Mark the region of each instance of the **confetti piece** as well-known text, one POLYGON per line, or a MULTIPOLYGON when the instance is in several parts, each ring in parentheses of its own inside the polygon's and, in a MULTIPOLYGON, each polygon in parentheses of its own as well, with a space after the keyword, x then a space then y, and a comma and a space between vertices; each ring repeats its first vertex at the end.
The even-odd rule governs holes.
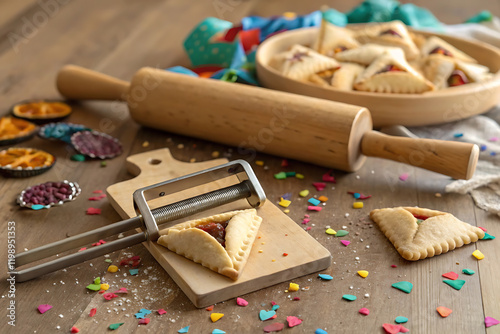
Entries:
POLYGON ((480 240, 492 240, 496 238, 496 237, 489 234, 485 232, 485 236, 480 240))
POLYGON ((75 154, 70 157, 70 160, 75 161, 81 162, 85 161, 85 156, 81 154, 75 154))
MULTIPOLYGON (((93 291, 99 291, 101 288, 100 283, 97 284, 95 283, 93 284, 89 284, 86 288, 93 291)), ((100 280, 98 281, 100 282, 100 280)))
POLYGON ((449 279, 454 280, 458 279, 458 274, 454 272, 447 272, 449 273, 442 274, 442 277, 448 278, 449 279))
POLYGON ((246 306, 249 304, 248 301, 245 300, 245 299, 238 297, 236 300, 237 305, 245 307, 246 306))
POLYGON ((140 319, 138 323, 141 324, 145 324, 145 325, 149 324, 150 320, 150 318, 142 318, 144 319, 140 319))
POLYGON ((288 167, 289 165, 289 163, 287 159, 283 159, 281 162, 281 167, 288 167))
POLYGON ((286 176, 289 177, 294 177, 296 174, 296 172, 292 171, 288 171, 290 172, 285 172, 286 176))
POLYGON ((412 291, 413 285, 412 283, 406 281, 403 281, 392 284, 391 286, 404 292, 409 294, 412 291))
POLYGON ((281 196, 282 199, 290 200, 292 196, 292 193, 288 192, 281 196))
POLYGON ((485 256, 478 250, 475 250, 472 254, 476 259, 480 260, 484 259, 485 256))
POLYGON ((110 330, 115 330, 117 329, 125 323, 114 323, 116 324, 111 324, 109 327, 110 330))
POLYGON ((38 311, 42 314, 46 312, 52 308, 53 308, 53 306, 48 304, 40 304, 38 307, 38 311))
POLYGON ((293 300, 295 301, 299 301, 300 299, 300 297, 294 297, 293 300))
POLYGON ((303 190, 299 192, 299 196, 304 197, 305 197, 309 195, 309 190, 303 190))
POLYGON ((289 286, 288 290, 291 291, 298 291, 299 289, 299 285, 295 283, 290 283, 289 286))
POLYGON ((190 326, 185 326, 187 327, 181 328, 179 331, 178 329, 178 333, 188 333, 189 329, 190 326))
POLYGON ((210 316, 210 317, 213 323, 214 322, 215 322, 221 319, 224 315, 225 314, 219 313, 212 313, 210 316))
POLYGON ((336 182, 336 181, 333 175, 330 174, 332 174, 332 170, 329 170, 329 171, 324 174, 323 173, 322 180, 322 181, 327 182, 337 183, 336 182))
POLYGON ((395 264, 391 265, 392 268, 397 268, 397 265, 393 265, 395 264))
POLYGON ((276 174, 274 174, 275 179, 281 180, 282 179, 286 179, 287 176, 285 172, 280 172, 276 174))
POLYGON ((318 200, 319 199, 313 198, 311 198, 307 201, 314 206, 317 206, 322 202, 318 200))
POLYGON ((283 210, 283 212, 287 214, 291 211, 289 209, 287 209, 283 210))
POLYGON ((270 319, 277 314, 276 313, 274 310, 269 311, 261 310, 259 313, 259 317, 261 321, 264 321, 270 319))
POLYGON ((225 334, 226 332, 222 330, 218 329, 214 329, 212 332, 212 334, 225 334))
POLYGON ((324 196, 321 196, 317 199, 322 202, 327 202, 328 201, 328 197, 324 196))
POLYGON ((282 323, 274 323, 270 325, 264 327, 263 330, 265 333, 278 332, 283 330, 284 326, 284 324, 282 323))
POLYGON ((453 136, 456 138, 458 138, 463 137, 463 133, 455 133, 453 136))
POLYGON ((286 318, 289 328, 294 327, 301 324, 302 322, 302 320, 294 316, 287 316, 287 318, 286 318))
POLYGON ((365 308, 361 308, 359 311, 359 313, 365 315, 369 315, 370 312, 369 309, 365 308))
POLYGON ((87 215, 100 215, 101 213, 101 209, 95 208, 90 207, 90 208, 87 209, 86 212, 87 215))
POLYGON ((35 205, 31 205, 31 209, 34 210, 39 210, 45 208, 45 206, 40 204, 33 204, 35 205))
POLYGON ((275 311, 279 309, 280 307, 280 306, 276 304, 272 306, 272 310, 275 311))
POLYGON ((92 308, 89 313, 89 317, 91 317, 95 316, 97 310, 96 308, 92 308))
POLYGON ((389 334, 405 333, 409 331, 408 329, 401 325, 397 325, 385 323, 383 325, 383 329, 389 334))
POLYGON ((466 269, 468 268, 464 269, 463 268, 462 273, 469 275, 471 275, 475 274, 475 271, 470 269, 466 269))
POLYGON ((206 307, 206 311, 212 311, 214 309, 214 305, 210 305, 212 306, 206 307))
POLYGON ((344 294, 342 297, 342 299, 350 301, 354 301, 358 298, 356 296, 348 294, 344 294))
POLYGON ((369 274, 369 272, 365 270, 361 270, 357 272, 359 276, 364 277, 362 278, 366 278, 369 274))
POLYGON ((106 293, 104 294, 103 295, 104 299, 108 300, 108 301, 110 300, 118 297, 119 296, 113 293, 106 293))
POLYGON ((308 205, 307 210, 312 211, 318 211, 318 212, 322 210, 322 207, 314 206, 309 206, 308 205))
POLYGON ((368 199, 372 197, 372 195, 365 195, 361 193, 350 191, 348 191, 348 194, 354 195, 352 196, 356 199, 362 199, 360 200, 368 199))
POLYGON ((499 140, 499 138, 497 137, 492 137, 488 140, 491 142, 495 142, 499 140))
POLYGON ((292 201, 288 200, 281 198, 280 202, 279 203, 280 206, 287 208, 291 203, 291 202, 292 201))
POLYGON ((139 270, 137 269, 129 269, 130 276, 131 275, 137 275, 139 270))
POLYGON ((158 309, 157 312, 159 315, 162 315, 167 313, 168 312, 163 309, 158 309))
POLYGON ((304 175, 302 174, 296 173, 295 177, 299 179, 304 179, 304 175))
POLYGON ((107 271, 113 273, 117 272, 119 268, 115 265, 110 265, 107 269, 107 271))
POLYGON ((127 294, 128 292, 127 288, 123 287, 122 286, 119 290, 112 292, 116 294, 118 293, 122 293, 127 294))
POLYGON ((462 288, 466 281, 464 280, 443 280, 443 282, 447 284, 457 290, 460 290, 462 288))
POLYGON ((344 246, 348 246, 351 242, 347 240, 342 240, 340 241, 344 246))
POLYGON ((399 177, 400 180, 402 181, 406 181, 408 179, 409 175, 408 173, 402 173, 399 177))
POLYGON ((264 165, 264 161, 257 160, 256 162, 255 160, 255 164, 259 166, 263 166, 264 165))
POLYGON ((353 204, 353 208, 355 209, 359 209, 363 208, 364 205, 363 202, 354 202, 353 204))
POLYGON ((317 276, 323 280, 328 280, 328 281, 333 279, 334 278, 330 275, 326 274, 320 274, 317 276))
POLYGON ((316 188, 317 191, 323 191, 321 190, 325 189, 326 185, 324 182, 316 182, 311 184, 316 188))
POLYGON ((408 318, 401 316, 399 316, 395 318, 395 322, 399 324, 408 322, 408 318))
POLYGON ((452 312, 452 310, 448 308, 443 306, 440 306, 436 308, 437 312, 439 313, 441 317, 445 318, 449 316, 452 312))
POLYGON ((288 253, 283 253, 282 255, 285 257, 289 255, 288 253))
POLYGON ((302 224, 306 224, 311 221, 310 220, 309 218, 304 218, 302 222, 302 224))
POLYGON ((335 233, 336 237, 341 237, 345 236, 349 234, 349 232, 344 230, 338 230, 336 234, 335 233))
POLYGON ((110 285, 109 287, 109 284, 101 284, 100 287, 100 289, 105 291, 109 289, 110 285))
POLYGON ((70 331, 70 333, 71 333, 75 334, 80 332, 80 329, 76 328, 78 327, 73 326, 70 331))
POLYGON ((500 323, 500 321, 494 318, 488 316, 486 317, 485 318, 485 324, 486 328, 488 328, 492 326, 496 325, 500 323))
POLYGON ((329 228, 324 232, 327 234, 331 235, 335 235, 337 232, 334 230, 330 228, 329 228))
POLYGON ((112 260, 110 259, 105 259, 104 262, 108 263, 112 263, 112 260))
POLYGON ((329 334, 324 330, 319 328, 317 329, 316 329, 314 333, 317 334, 329 334))

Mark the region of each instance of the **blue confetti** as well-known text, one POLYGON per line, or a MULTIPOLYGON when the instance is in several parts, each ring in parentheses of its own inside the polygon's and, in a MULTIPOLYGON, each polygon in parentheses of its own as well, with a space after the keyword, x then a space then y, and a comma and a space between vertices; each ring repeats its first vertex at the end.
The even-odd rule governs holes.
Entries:
POLYGON ((225 334, 226 332, 219 329, 214 329, 212 332, 212 334, 225 334))
POLYGON ((151 311, 146 309, 142 309, 138 312, 146 314, 150 314, 153 312, 151 311))
POLYGON ((272 310, 275 311, 280 308, 280 306, 276 304, 277 305, 273 305, 272 308, 272 310))
POLYGON ((361 196, 361 194, 359 193, 354 193, 353 196, 355 199, 359 199, 361 196))
POLYGON ((495 152, 491 152, 490 155, 492 156, 496 156, 497 153, 495 152))
POLYGON ((183 328, 179 330, 178 329, 178 333, 188 333, 189 329, 190 326, 187 326, 183 328))
POLYGON ((137 275, 139 270, 137 269, 129 269, 130 276, 131 275, 137 275))
POLYGON ((307 201, 310 203, 315 206, 317 206, 322 202, 320 201, 319 200, 314 198, 311 198, 307 201))
POLYGON ((39 210, 45 208, 45 206, 43 205, 37 204, 35 204, 31 206, 31 209, 35 210, 39 210))
POLYGON ((454 136, 456 138, 458 138, 463 137, 463 133, 455 133, 454 136))
POLYGON ((144 319, 146 315, 147 314, 141 313, 143 312, 139 312, 135 314, 135 317, 138 319, 144 319))
POLYGON ((329 334, 324 330, 319 328, 315 330, 315 334, 329 334))
POLYGON ((318 277, 324 280, 331 280, 334 278, 330 275, 324 274, 319 274, 318 277))
POLYGON ((487 146, 483 144, 483 145, 480 146, 480 150, 483 151, 487 150, 487 146))

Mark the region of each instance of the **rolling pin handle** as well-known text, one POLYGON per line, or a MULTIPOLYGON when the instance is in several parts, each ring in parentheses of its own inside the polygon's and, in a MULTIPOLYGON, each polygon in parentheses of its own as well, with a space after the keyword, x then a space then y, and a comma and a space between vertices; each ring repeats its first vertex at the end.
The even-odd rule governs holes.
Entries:
POLYGON ((101 73, 73 65, 65 65, 59 72, 56 79, 56 84, 57 88, 62 95, 68 99, 85 100, 124 100, 129 89, 129 83, 101 73))
POLYGON ((436 172, 446 175, 456 179, 469 179, 473 176, 477 163, 479 155, 479 149, 477 145, 468 143, 459 142, 417 138, 397 137, 386 135, 376 131, 371 131, 364 134, 361 144, 361 150, 364 155, 382 158, 404 163, 436 172))

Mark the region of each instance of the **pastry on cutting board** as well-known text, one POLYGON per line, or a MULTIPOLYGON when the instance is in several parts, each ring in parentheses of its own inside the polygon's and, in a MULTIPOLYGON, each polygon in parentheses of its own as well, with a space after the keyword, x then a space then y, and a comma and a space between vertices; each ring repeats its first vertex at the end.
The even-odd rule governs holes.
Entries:
POLYGON ((477 227, 473 226, 458 219, 449 213, 417 207, 397 207, 395 208, 387 208, 374 210, 370 212, 370 218, 379 226, 381 230, 394 246, 400 255, 407 260, 414 261, 442 254, 469 243, 477 241, 485 236, 484 231, 477 227))
POLYGON ((181 223, 161 231, 158 243, 172 251, 223 275, 235 280, 241 275, 258 232, 262 219, 253 208, 247 210, 233 211, 181 223))

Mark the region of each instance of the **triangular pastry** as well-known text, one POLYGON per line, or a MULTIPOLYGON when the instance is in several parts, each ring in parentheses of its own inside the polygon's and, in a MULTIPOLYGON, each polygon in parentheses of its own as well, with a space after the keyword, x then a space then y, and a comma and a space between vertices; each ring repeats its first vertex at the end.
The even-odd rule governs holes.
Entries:
POLYGON ((313 49, 322 54, 332 57, 336 53, 347 50, 359 47, 360 43, 354 38, 352 30, 337 26, 323 19, 320 27, 319 32, 313 45, 313 49))
POLYGON ((477 63, 476 60, 460 50, 456 48, 442 39, 435 36, 430 36, 421 48, 421 52, 424 57, 433 54, 439 54, 450 57, 467 62, 473 63, 477 63))
POLYGON ((404 23, 400 21, 392 21, 385 23, 374 23, 365 25, 362 29, 357 30, 355 37, 359 41, 364 44, 367 43, 374 43, 387 46, 398 47, 403 50, 407 59, 410 60, 420 57, 420 52, 410 35, 404 23))
POLYGON ((322 74, 325 72, 332 71, 340 67, 338 63, 335 59, 322 55, 307 47, 296 44, 288 51, 279 54, 275 56, 271 63, 271 65, 281 72, 284 75, 292 79, 307 81, 311 75, 318 74, 322 74))
POLYGON ((398 207, 394 208, 377 209, 370 212, 370 218, 377 223, 381 230, 394 246, 400 255, 407 260, 414 261, 442 254, 454 249, 478 240, 484 237, 484 231, 467 223, 461 221, 449 213, 428 209, 412 207, 398 207))
POLYGON ((390 53, 388 54, 383 54, 376 59, 371 65, 367 67, 354 84, 355 89, 363 91, 387 93, 421 93, 435 89, 433 84, 426 79, 419 73, 409 65, 403 57, 397 57, 390 53))
POLYGON ((238 279, 246 263, 260 226, 262 218, 258 216, 255 209, 234 211, 189 221, 175 225, 167 229, 160 231, 161 235, 157 243, 166 247, 170 250, 210 269, 234 280, 238 279))
POLYGON ((375 44, 365 44, 358 48, 344 51, 335 54, 334 56, 338 61, 343 62, 351 62, 358 63, 364 65, 368 65, 372 63, 376 58, 385 53, 394 53, 398 57, 404 57, 404 53, 400 48, 383 46, 375 44))
POLYGON ((353 90, 353 84, 359 75, 364 71, 364 67, 358 64, 352 63, 340 63, 341 67, 337 70, 333 76, 330 84, 334 88, 342 90, 353 90))

